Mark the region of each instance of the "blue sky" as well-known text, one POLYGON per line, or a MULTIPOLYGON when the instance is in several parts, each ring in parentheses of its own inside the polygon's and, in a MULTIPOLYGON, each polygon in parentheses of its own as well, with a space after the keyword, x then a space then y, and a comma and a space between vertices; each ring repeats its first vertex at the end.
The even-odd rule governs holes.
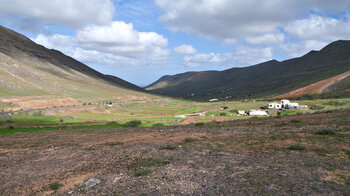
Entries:
POLYGON ((117 76, 130 82, 140 85, 150 84, 162 76, 190 71, 213 70, 222 70, 234 67, 242 67, 252 65, 273 59, 283 60, 300 56, 311 50, 318 50, 333 41, 341 39, 350 39, 350 2, 346 0, 327 1, 323 0, 268 0, 264 1, 258 0, 143 0, 33 0, 29 1, 17 0, 0 0, 0 24, 27 36, 34 41, 47 47, 57 49, 69 55, 103 73, 117 76))

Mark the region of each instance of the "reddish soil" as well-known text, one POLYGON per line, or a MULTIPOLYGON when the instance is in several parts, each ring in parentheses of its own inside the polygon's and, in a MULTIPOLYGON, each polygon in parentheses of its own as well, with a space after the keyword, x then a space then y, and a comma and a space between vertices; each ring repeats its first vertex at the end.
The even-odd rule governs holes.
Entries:
POLYGON ((350 76, 350 71, 349 71, 342 74, 323 80, 318 82, 299 89, 280 95, 272 97, 269 99, 273 99, 290 98, 299 97, 306 94, 316 94, 321 93, 327 91, 330 86, 344 79, 349 76, 350 76))

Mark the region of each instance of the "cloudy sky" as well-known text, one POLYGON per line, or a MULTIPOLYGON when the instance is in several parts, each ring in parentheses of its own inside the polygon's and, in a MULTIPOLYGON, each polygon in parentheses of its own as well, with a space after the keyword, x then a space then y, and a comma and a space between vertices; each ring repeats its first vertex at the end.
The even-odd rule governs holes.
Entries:
POLYGON ((221 70, 233 67, 240 67, 247 66, 273 59, 282 60, 300 56, 311 50, 318 50, 333 41, 341 39, 350 39, 350 0, 344 0, 195 0, 49 0, 0 0, 0 24, 26 35, 34 41, 49 48, 53 48, 63 52, 103 73, 115 75, 138 85, 146 85, 156 80, 161 76, 189 71, 212 70, 221 70))

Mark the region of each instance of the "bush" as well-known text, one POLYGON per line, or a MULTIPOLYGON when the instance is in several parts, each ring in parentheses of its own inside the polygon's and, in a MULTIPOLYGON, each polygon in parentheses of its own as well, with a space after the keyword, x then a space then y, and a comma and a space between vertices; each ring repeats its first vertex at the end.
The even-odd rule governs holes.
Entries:
POLYGON ((133 121, 126 122, 124 125, 128 127, 137 127, 141 125, 142 124, 141 120, 131 120, 133 121))
POLYGON ((194 124, 196 125, 194 126, 204 126, 206 124, 202 122, 198 122, 194 124))
POLYGON ((225 112, 221 112, 220 114, 219 112, 219 116, 226 116, 226 113, 225 112))
POLYGON ((194 142, 197 140, 194 138, 188 137, 184 139, 184 142, 189 143, 194 142))
POLYGON ((230 110, 229 112, 234 114, 238 114, 238 110, 230 110))
POLYGON ((298 144, 297 145, 293 145, 288 147, 289 150, 300 151, 304 151, 305 149, 305 147, 298 144))
POLYGON ((177 148, 176 145, 172 144, 168 144, 166 145, 161 147, 160 149, 171 150, 175 150, 177 148))
POLYGON ((58 190, 60 186, 64 186, 58 182, 53 182, 55 183, 51 183, 49 186, 51 190, 58 190))
POLYGON ((147 168, 139 168, 134 174, 135 177, 144 176, 150 175, 148 174, 151 173, 151 171, 147 168))
POLYGON ((321 130, 319 131, 318 131, 314 134, 321 135, 333 135, 336 133, 332 130, 321 130))
POLYGON ((312 110, 320 110, 325 108, 325 106, 319 105, 314 105, 309 108, 312 110))

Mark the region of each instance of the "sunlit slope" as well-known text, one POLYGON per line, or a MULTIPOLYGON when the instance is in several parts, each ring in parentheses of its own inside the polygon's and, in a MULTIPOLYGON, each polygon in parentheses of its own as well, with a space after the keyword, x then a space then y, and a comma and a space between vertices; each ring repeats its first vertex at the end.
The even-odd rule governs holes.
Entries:
POLYGON ((24 36, 13 31, 0 26, 0 97, 15 96, 28 96, 49 95, 78 98, 93 99, 103 99, 123 97, 149 97, 150 95, 143 93, 143 89, 116 77, 102 74, 68 56, 67 56, 56 50, 50 50, 42 46, 36 44, 24 36))

